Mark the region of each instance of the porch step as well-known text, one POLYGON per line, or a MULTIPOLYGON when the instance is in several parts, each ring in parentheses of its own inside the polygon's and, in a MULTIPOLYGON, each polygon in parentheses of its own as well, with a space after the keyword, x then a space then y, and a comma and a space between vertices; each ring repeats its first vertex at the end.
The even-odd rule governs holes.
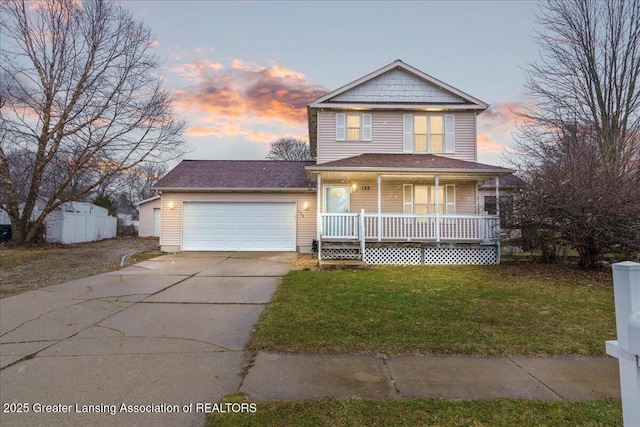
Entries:
POLYGON ((325 249, 360 249, 361 247, 360 243, 356 241, 356 242, 347 241, 333 242, 327 242, 323 241, 322 244, 322 248, 325 249))
POLYGON ((333 242, 323 242, 321 246, 321 261, 362 261, 362 252, 359 242, 345 241, 335 241, 333 242))
POLYGON ((361 260, 321 260, 319 263, 319 269, 362 269, 366 268, 366 263, 361 260))

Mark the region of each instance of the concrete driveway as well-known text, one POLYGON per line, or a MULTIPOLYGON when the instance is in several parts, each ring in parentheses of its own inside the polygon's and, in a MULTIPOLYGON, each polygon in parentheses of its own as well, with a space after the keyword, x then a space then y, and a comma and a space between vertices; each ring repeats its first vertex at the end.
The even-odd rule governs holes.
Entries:
POLYGON ((296 257, 296 253, 182 253, 162 256, 119 271, 81 279, 0 300, 0 426, 56 425, 202 426, 206 417, 198 403, 217 403, 224 395, 237 391, 241 382, 240 372, 245 356, 242 350, 262 312, 283 275, 287 273, 296 257))

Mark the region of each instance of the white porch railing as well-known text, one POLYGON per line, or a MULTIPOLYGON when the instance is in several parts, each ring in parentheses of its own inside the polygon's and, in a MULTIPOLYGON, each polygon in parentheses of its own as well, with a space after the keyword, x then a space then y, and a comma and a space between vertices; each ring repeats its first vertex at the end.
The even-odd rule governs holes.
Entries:
POLYGON ((321 238, 328 238, 355 239, 360 239, 359 226, 360 218, 360 214, 342 213, 338 214, 328 213, 321 213, 321 238))
POLYGON ((322 219, 321 238, 328 238, 361 239, 362 234, 366 240, 391 241, 481 241, 496 240, 499 236, 499 220, 498 216, 480 215, 417 215, 395 214, 328 214, 324 213, 320 215, 322 219))

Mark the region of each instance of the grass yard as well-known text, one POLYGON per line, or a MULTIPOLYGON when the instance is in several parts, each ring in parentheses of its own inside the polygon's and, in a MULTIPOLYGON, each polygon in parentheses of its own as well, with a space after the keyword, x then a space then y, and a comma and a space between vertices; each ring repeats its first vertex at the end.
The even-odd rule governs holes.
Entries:
POLYGON ((541 265, 530 263, 516 263, 496 266, 440 266, 380 267, 359 271, 292 271, 286 276, 256 329, 249 346, 252 351, 312 352, 323 353, 413 354, 458 354, 484 356, 515 355, 569 355, 604 356, 605 341, 616 337, 612 280, 610 271, 584 272, 561 265, 541 265))
MULTIPOLYGON (((215 412, 209 416, 207 427, 276 426, 302 427, 329 426, 420 426, 473 427, 490 426, 494 427, 533 426, 561 427, 572 426, 605 426, 609 427, 622 426, 621 402, 617 401, 570 402, 566 401, 531 401, 504 399, 485 401, 480 400, 468 401, 424 400, 405 399, 393 400, 366 400, 353 398, 348 399, 257 403, 256 413, 219 414, 215 412)), ((228 402, 242 402, 242 396, 232 396, 228 402)))

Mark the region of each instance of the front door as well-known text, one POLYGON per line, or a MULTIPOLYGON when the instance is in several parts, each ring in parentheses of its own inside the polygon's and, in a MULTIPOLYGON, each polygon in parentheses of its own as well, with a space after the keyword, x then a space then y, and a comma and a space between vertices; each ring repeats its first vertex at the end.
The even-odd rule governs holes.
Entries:
POLYGON ((350 187, 341 185, 324 185, 324 213, 323 217, 322 234, 325 237, 340 238, 352 238, 356 230, 354 227, 354 219, 352 215, 342 215, 349 213, 350 205, 350 187))
POLYGON ((350 186, 343 186, 325 185, 325 195, 324 202, 325 200, 324 212, 329 213, 349 213, 350 186))

